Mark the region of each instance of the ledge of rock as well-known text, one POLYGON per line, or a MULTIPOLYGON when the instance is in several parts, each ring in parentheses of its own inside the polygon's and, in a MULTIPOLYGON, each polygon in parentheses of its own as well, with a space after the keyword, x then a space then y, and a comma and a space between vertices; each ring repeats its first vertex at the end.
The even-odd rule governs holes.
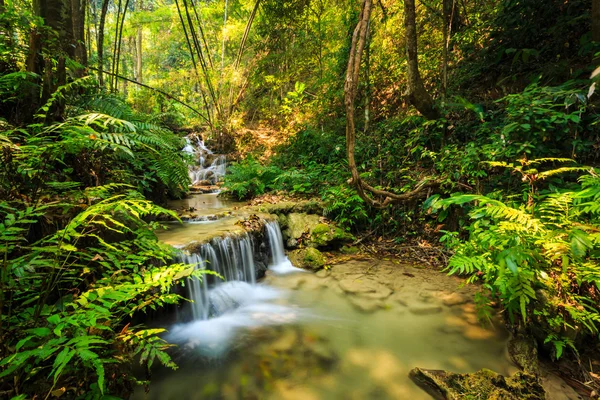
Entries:
POLYGON ((459 374, 438 370, 431 370, 415 368, 409 372, 410 378, 436 400, 482 399, 495 400, 544 400, 546 395, 544 389, 536 376, 523 372, 519 372, 508 378, 486 369, 470 374, 459 374))
POLYGON ((258 211, 271 214, 276 214, 305 213, 310 214, 323 215, 324 206, 322 202, 318 200, 304 200, 306 201, 292 202, 280 202, 272 204, 263 204, 258 207, 258 211))

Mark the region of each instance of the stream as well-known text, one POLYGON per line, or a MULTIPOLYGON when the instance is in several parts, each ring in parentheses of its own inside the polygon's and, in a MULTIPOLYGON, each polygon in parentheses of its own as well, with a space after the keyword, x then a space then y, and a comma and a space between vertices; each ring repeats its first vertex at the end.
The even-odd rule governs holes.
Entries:
POLYGON ((506 354, 507 333, 498 321, 487 327, 482 327, 476 317, 472 287, 462 287, 459 279, 436 271, 407 264, 399 259, 380 259, 357 255, 316 273, 296 269, 286 257, 280 229, 276 221, 266 220, 263 235, 253 236, 236 224, 242 204, 223 200, 215 193, 195 195, 188 199, 171 203, 172 208, 194 210, 194 217, 181 224, 169 224, 169 229, 159 234, 159 239, 182 249, 181 261, 219 272, 226 280, 210 276, 202 281, 189 280, 181 290, 195 302, 183 305, 160 323, 168 330, 165 339, 178 345, 173 357, 180 367, 175 371, 160 367, 154 371, 147 393, 140 387, 131 398, 159 400, 184 399, 432 399, 410 380, 408 374, 411 368, 443 369, 455 372, 474 372, 484 367, 505 375, 515 371, 506 354))

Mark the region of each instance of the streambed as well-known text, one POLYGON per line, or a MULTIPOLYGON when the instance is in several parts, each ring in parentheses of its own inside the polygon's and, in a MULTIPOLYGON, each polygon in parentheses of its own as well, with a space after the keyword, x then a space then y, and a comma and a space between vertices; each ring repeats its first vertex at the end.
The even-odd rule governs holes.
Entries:
MULTIPOLYGON (((180 344, 175 356, 180 367, 177 371, 159 370, 155 372, 148 393, 138 390, 133 399, 431 399, 408 378, 410 368, 444 369, 456 372, 473 372, 485 367, 506 375, 515 371, 506 354, 507 333, 498 322, 484 329, 477 320, 471 288, 461 287, 461 280, 431 270, 407 265, 396 259, 382 260, 358 256, 315 274, 295 269, 284 256, 274 257, 264 279, 255 284, 244 282, 228 282, 209 290, 207 296, 219 309, 210 318, 182 322, 169 326, 168 340, 180 344)), ((224 219, 201 224, 187 223, 164 233, 164 240, 179 245, 187 238, 197 237, 202 232, 225 231, 234 224, 224 219)), ((202 196, 215 195, 199 195, 193 201, 203 202, 202 196)), ((228 209, 224 203, 218 210, 228 209)))

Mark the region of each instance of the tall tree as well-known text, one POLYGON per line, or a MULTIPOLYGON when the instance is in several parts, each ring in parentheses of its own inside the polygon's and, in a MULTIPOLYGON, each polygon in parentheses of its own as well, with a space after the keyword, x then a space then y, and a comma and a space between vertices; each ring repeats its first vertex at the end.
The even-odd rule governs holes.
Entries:
POLYGON ((592 39, 597 42, 600 42, 600 0, 592 0, 592 8, 591 12, 592 24, 592 39))
MULTIPOLYGON (((45 26, 37 28, 31 32, 28 58, 26 63, 28 72, 33 72, 42 77, 42 91, 41 102, 44 103, 58 87, 66 83, 66 58, 75 59, 84 65, 87 60, 85 48, 84 29, 82 13, 85 8, 83 0, 33 0, 33 11, 35 15, 43 19, 45 26)), ((60 106, 54 110, 54 117, 58 117, 60 113, 60 106)), ((34 107, 39 103, 32 99, 34 107)), ((75 74, 81 73, 76 69, 75 74)))
POLYGON ((87 5, 85 0, 71 0, 72 32, 73 30, 74 57, 75 61, 83 65, 87 65, 87 55, 85 43, 85 27, 86 11, 87 5))
POLYGON ((440 116, 434 105, 433 100, 424 86, 419 72, 418 61, 416 18, 415 0, 404 0, 404 21, 406 40, 406 44, 407 62, 408 66, 407 70, 408 86, 408 98, 411 104, 424 116, 429 119, 436 119, 440 116))
POLYGON ((104 63, 104 35, 105 23, 109 4, 109 0, 103 0, 102 4, 99 24, 98 31, 97 47, 98 57, 98 78, 100 86, 104 85, 103 77, 104 63))

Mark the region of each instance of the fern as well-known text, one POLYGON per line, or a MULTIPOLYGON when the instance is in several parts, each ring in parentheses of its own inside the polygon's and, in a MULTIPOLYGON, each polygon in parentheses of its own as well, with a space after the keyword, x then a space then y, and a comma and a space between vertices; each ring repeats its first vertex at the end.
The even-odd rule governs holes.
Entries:
MULTIPOLYGON (((436 202, 437 209, 453 205, 470 206, 469 216, 472 220, 469 230, 471 235, 468 240, 458 244, 447 268, 448 273, 466 276, 468 282, 482 281, 490 290, 491 295, 500 299, 504 309, 512 320, 520 319, 521 323, 528 324, 534 315, 545 318, 540 327, 551 327, 547 332, 547 342, 555 345, 556 355, 560 356, 566 348, 576 349, 578 342, 574 342, 567 337, 569 327, 582 326, 588 334, 597 335, 600 329, 600 311, 598 293, 600 278, 599 256, 600 252, 600 207, 597 202, 600 192, 600 181, 592 170, 589 174, 579 179, 581 186, 577 190, 552 193, 542 197, 532 208, 522 204, 505 202, 484 196, 459 194, 436 202), (543 289, 550 294, 552 301, 538 304, 536 289, 543 289)), ((565 159, 544 159, 535 162, 569 162, 565 159)))

